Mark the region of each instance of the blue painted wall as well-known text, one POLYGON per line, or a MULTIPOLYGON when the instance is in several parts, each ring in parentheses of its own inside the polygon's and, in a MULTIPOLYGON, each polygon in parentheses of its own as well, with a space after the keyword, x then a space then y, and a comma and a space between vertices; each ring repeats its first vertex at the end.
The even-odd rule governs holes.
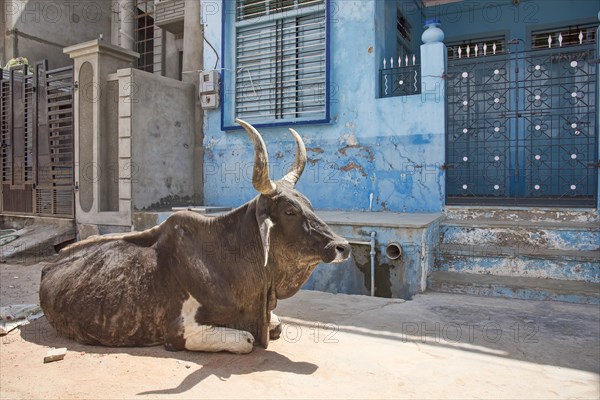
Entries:
MULTIPOLYGON (((447 40, 460 40, 484 36, 490 34, 505 33, 508 39, 518 38, 525 41, 525 49, 529 49, 528 43, 530 31, 534 30, 558 27, 578 22, 596 22, 600 4, 599 0, 520 0, 517 5, 513 5, 513 0, 484 0, 466 1, 444 4, 426 8, 425 13, 427 17, 440 19, 447 40)), ((523 43, 518 50, 523 50, 523 43)))
MULTIPOLYGON (((431 17, 440 18, 448 40, 459 39, 491 33, 505 32, 508 38, 517 37, 527 39, 529 30, 554 26, 565 20, 581 21, 593 19, 598 14, 599 2, 595 0, 521 0, 518 7, 511 0, 467 1, 420 9, 413 0, 331 0, 331 123, 300 126, 296 129, 303 137, 308 149, 309 163, 298 187, 313 203, 316 208, 329 209, 413 212, 438 212, 444 205, 444 173, 440 167, 444 164, 444 122, 443 81, 439 77, 444 69, 443 50, 429 48, 429 55, 417 55, 418 60, 423 60, 423 95, 378 99, 378 73, 383 57, 388 58, 397 52, 393 9, 400 8, 413 26, 413 48, 418 49, 422 28, 419 21, 431 17)), ((221 131, 221 110, 205 112, 205 204, 236 207, 256 195, 251 183, 252 145, 243 130, 221 131)), ((273 178, 282 177, 293 159, 293 146, 290 134, 283 128, 260 129, 270 152, 273 178)), ((230 58, 231 54, 222 55, 222 5, 220 0, 204 0, 202 4, 206 38, 218 52, 219 58, 230 58)), ((205 66, 212 67, 218 60, 209 46, 205 46, 205 66)), ((224 106, 229 113, 232 107, 230 94, 226 89, 224 106)), ((225 80, 233 72, 224 70, 225 80)))
MULTIPOLYGON (((380 99, 376 97, 378 83, 377 79, 385 38, 377 35, 377 20, 384 14, 383 1, 344 1, 331 2, 331 123, 296 127, 307 145, 309 162, 298 187, 318 209, 375 210, 435 212, 441 210, 444 198, 442 165, 444 161, 444 107, 441 84, 430 83, 425 95, 380 99)), ((220 128, 220 110, 205 113, 205 204, 211 205, 236 206, 252 198, 256 194, 251 184, 252 147, 246 133, 242 130, 222 132, 220 128)), ((293 160, 293 147, 290 134, 283 128, 260 129, 269 150, 274 179, 281 177, 293 160)), ((206 37, 216 49, 221 49, 221 2, 203 1, 206 37)), ((443 70, 443 50, 439 47, 437 59, 427 65, 440 75, 443 70)), ((216 59, 210 47, 205 46, 205 65, 213 66, 216 59)))
POLYGON ((370 294, 371 263, 369 242, 371 232, 375 232, 375 296, 410 299, 416 294, 425 291, 427 277, 433 269, 435 256, 440 235, 439 224, 442 214, 422 214, 416 219, 421 219, 422 226, 380 226, 379 224, 357 223, 340 224, 330 221, 329 226, 339 235, 349 240, 352 245, 352 254, 348 262, 341 264, 319 264, 303 288, 337 293, 356 294, 370 294), (401 255, 394 259, 387 257, 386 248, 393 243, 400 247, 401 255))

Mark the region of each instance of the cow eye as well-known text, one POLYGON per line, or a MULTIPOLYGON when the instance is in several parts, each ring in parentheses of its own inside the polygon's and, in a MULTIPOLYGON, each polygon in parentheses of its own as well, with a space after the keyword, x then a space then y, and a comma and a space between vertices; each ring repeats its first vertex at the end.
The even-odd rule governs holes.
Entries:
POLYGON ((290 216, 295 215, 295 211, 292 209, 287 209, 285 212, 285 214, 290 216))

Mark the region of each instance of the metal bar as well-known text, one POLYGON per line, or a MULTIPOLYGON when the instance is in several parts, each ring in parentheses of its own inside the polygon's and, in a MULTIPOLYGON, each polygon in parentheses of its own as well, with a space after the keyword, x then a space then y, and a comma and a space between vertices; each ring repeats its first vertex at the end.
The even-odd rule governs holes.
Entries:
MULTIPOLYGON (((273 67, 266 68, 255 68, 251 70, 247 68, 247 73, 240 73, 238 79, 244 81, 250 81, 257 82, 263 80, 268 80, 276 76, 276 74, 273 70, 273 67), (259 71, 266 71, 264 72, 256 73, 259 71)), ((321 74, 325 74, 325 68, 322 64, 322 59, 317 62, 310 63, 308 67, 293 68, 287 67, 283 70, 282 74, 287 75, 294 75, 298 72, 302 72, 304 75, 321 74), (310 66, 310 64, 318 64, 314 66, 310 66)))
POLYGON ((33 212, 35 215, 36 209, 36 189, 38 181, 38 158, 39 154, 38 141, 38 130, 39 122, 38 117, 39 113, 38 106, 39 108, 40 85, 39 78, 41 73, 43 73, 43 64, 37 63, 34 68, 34 80, 33 84, 35 89, 34 102, 34 111, 33 120, 34 124, 33 131, 33 155, 32 153, 33 161, 32 167, 33 194, 33 212))
MULTIPOLYGON (((308 114, 323 113, 325 109, 320 109, 322 110, 308 111, 302 111, 284 112, 280 113, 283 115, 300 114, 308 114)), ((256 114, 246 113, 244 114, 238 114, 241 116, 246 116, 255 118, 260 117, 273 117, 277 115, 277 113, 260 114, 256 114)))
POLYGON ((72 79, 73 75, 73 67, 74 66, 70 65, 63 67, 61 67, 50 70, 48 70, 48 64, 47 60, 44 60, 39 63, 43 63, 43 67, 44 71, 48 74, 56 75, 64 72, 66 76, 70 79, 72 79))
POLYGON ((11 175, 10 182, 11 186, 15 184, 14 169, 14 133, 14 76, 15 70, 10 68, 9 73, 9 99, 9 122, 8 129, 10 141, 9 149, 11 169, 11 175))
MULTIPOLYGON (((283 11, 279 11, 275 13, 265 12, 261 11, 245 15, 243 18, 237 17, 236 26, 243 26, 248 23, 255 23, 254 19, 263 16, 267 16, 272 19, 281 19, 288 18, 283 11)), ((313 5, 306 7, 298 7, 296 14, 298 16, 306 16, 316 12, 322 11, 322 6, 325 0, 316 0, 313 5)))
MULTIPOLYGON (((240 29, 241 33, 238 34, 237 38, 241 41, 246 41, 253 42, 263 40, 265 39, 265 34, 273 34, 274 25, 262 25, 254 28, 246 28, 240 29), (257 33, 243 34, 246 32, 255 32, 257 33)), ((321 21, 301 24, 300 28, 305 31, 310 32, 317 32, 322 31, 326 27, 325 20, 321 21)), ((281 28, 284 34, 290 34, 285 31, 296 32, 296 26, 293 26, 281 28)), ((297 21, 299 18, 293 18, 286 22, 291 24, 293 20, 297 21)))
POLYGON ((2 112, 0 116, 0 139, 2 146, 0 149, 0 155, 1 159, 0 168, 0 212, 4 212, 4 179, 6 172, 5 147, 4 146, 5 132, 4 127, 5 125, 6 115, 4 111, 4 104, 5 100, 4 93, 4 84, 5 74, 4 70, 0 66, 0 109, 2 112))
POLYGON ((249 83, 253 92, 258 91, 257 87, 261 87, 265 89, 274 87, 276 78, 289 78, 290 75, 299 72, 299 75, 306 75, 306 78, 296 79, 290 79, 283 82, 283 84, 301 84, 304 82, 309 82, 317 80, 321 84, 324 73, 320 71, 305 72, 304 70, 300 69, 294 70, 287 70, 279 74, 273 73, 268 76, 264 75, 256 80, 252 74, 252 79, 245 79, 238 82, 237 87, 240 91, 245 89, 249 83))
MULTIPOLYGON (((251 39, 249 40, 238 36, 238 43, 235 48, 239 51, 253 51, 272 46, 272 43, 275 38, 274 36, 266 37, 264 33, 257 34, 255 39, 251 39)), ((306 42, 325 41, 323 36, 325 29, 325 25, 323 24, 317 29, 313 29, 307 30, 306 34, 295 37, 291 37, 283 40, 284 43, 295 43, 297 38, 300 39, 306 39, 306 42), (307 39, 307 38, 317 37, 314 39, 307 39)))
MULTIPOLYGON (((239 80, 258 81, 265 79, 272 78, 275 74, 272 67, 270 65, 265 68, 254 68, 251 70, 247 65, 242 68, 246 70, 246 72, 240 72, 238 78, 239 80)), ((286 68, 283 73, 285 74, 294 73, 297 71, 301 71, 307 74, 312 74, 319 73, 323 74, 327 71, 322 65, 322 58, 314 61, 302 63, 300 67, 294 68, 286 68), (312 64, 317 64, 313 66, 312 64)))
MULTIPOLYGON (((299 114, 310 112, 305 109, 312 108, 317 108, 321 109, 324 106, 320 103, 312 103, 314 104, 291 101, 286 103, 282 106, 282 110, 295 110, 298 104, 304 104, 304 111, 297 111, 298 115, 299 114)), ((236 111, 240 113, 258 112, 265 111, 269 111, 275 108, 269 104, 269 107, 262 107, 244 106, 236 107, 236 111)))
MULTIPOLYGON (((325 42, 321 43, 313 44, 307 46, 303 46, 299 48, 300 50, 313 49, 306 52, 309 52, 323 50, 325 49, 325 42)), ((294 52, 298 48, 285 48, 285 49, 281 47, 281 43, 277 43, 275 47, 276 49, 276 54, 282 54, 286 52, 294 52)), ((242 55, 238 56, 238 61, 243 61, 244 59, 267 58, 263 55, 257 55, 251 54, 253 55, 242 55)), ((286 59, 281 60, 286 61, 296 60, 299 58, 290 58, 286 59)))

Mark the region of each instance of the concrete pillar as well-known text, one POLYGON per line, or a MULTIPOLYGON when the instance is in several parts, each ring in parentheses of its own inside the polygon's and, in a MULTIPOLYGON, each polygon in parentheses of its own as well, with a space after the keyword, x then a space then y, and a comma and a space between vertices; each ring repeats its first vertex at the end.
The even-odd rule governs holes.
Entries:
POLYGON ((4 47, 3 52, 0 56, 4 56, 2 62, 7 63, 10 59, 18 56, 18 36, 14 31, 15 23, 18 19, 17 10, 19 9, 19 5, 14 3, 14 1, 6 0, 8 1, 0 1, 0 8, 2 8, 2 25, 0 25, 0 34, 3 38, 4 47))
MULTIPOLYGON (((446 110, 445 85, 444 79, 447 61, 446 47, 443 42, 444 34, 440 27, 439 21, 426 21, 422 39, 424 43, 420 46, 421 60, 421 102, 425 104, 426 114, 430 121, 436 121, 431 133, 442 135, 445 141, 446 134, 445 117, 446 110)), ((442 168, 445 162, 444 152, 440 152, 430 159, 425 167, 425 172, 432 175, 436 172, 436 177, 441 193, 439 207, 440 213, 444 207, 443 199, 445 199, 445 174, 442 168)), ((433 269, 434 258, 429 250, 424 250, 420 267, 420 292, 425 291, 427 286, 427 277, 433 269)), ((430 229, 434 229, 434 233, 430 237, 437 237, 437 225, 434 224, 430 229)), ((423 234, 424 243, 430 243, 426 240, 427 235, 423 234)))
POLYGON ((111 9, 111 30, 110 41, 112 45, 120 46, 120 6, 119 1, 113 1, 111 9))
POLYGON ((421 85, 423 101, 427 101, 444 102, 444 89, 445 85, 443 76, 446 69, 446 47, 443 42, 444 34, 440 28, 440 24, 438 20, 428 20, 425 25, 426 29, 421 36, 424 43, 420 48, 421 54, 421 85))
MULTIPOLYGON (((425 22, 425 29, 422 36, 424 44, 420 46, 421 58, 421 102, 426 104, 428 118, 435 123, 432 133, 443 135, 445 141, 446 126, 445 125, 446 102, 445 93, 445 75, 447 60, 446 47, 442 41, 444 38, 444 34, 440 27, 439 21, 435 20, 425 22)), ((445 198, 445 173, 442 167, 445 163, 445 156, 442 151, 437 157, 432 158, 430 166, 426 167, 431 171, 439 170, 437 177, 439 187, 442 193, 441 199, 445 198)), ((441 211, 444 206, 443 199, 439 206, 441 211)), ((425 285, 425 276, 423 279, 423 285, 425 285)))
POLYGON ((121 48, 122 47, 127 50, 134 50, 135 40, 135 0, 119 0, 120 29, 119 28, 121 48))
POLYGON ((199 73, 203 68, 204 27, 201 22, 201 5, 200 0, 189 0, 185 2, 184 15, 185 13, 184 25, 182 75, 182 81, 188 83, 193 83, 196 89, 195 94, 195 135, 194 158, 194 195, 196 203, 199 205, 203 204, 204 198, 204 187, 203 170, 204 152, 203 141, 204 137, 203 126, 203 111, 201 108, 198 93, 199 73))
POLYGON ((117 78, 115 73, 117 69, 130 68, 139 54, 99 40, 94 40, 65 48, 63 52, 73 60, 75 88, 74 97, 74 120, 75 180, 78 187, 75 196, 76 223, 131 227, 131 198, 121 202, 119 183, 123 179, 131 179, 129 170, 120 167, 121 152, 118 128, 120 121, 121 108, 130 108, 131 104, 119 102, 119 88, 116 84, 117 78))
MULTIPOLYGON (((0 38, 0 64, 5 63, 5 42, 7 27, 7 20, 5 14, 5 10, 6 6, 3 0, 0 4, 0 33, 1 31, 0 38)), ((1 68, 5 65, 0 65, 1 68)))

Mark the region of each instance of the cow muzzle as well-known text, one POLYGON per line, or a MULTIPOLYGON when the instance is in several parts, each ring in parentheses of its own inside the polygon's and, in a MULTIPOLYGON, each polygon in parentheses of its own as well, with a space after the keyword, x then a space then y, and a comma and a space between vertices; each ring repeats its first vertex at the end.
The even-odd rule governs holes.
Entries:
POLYGON ((328 263, 340 263, 348 259, 350 255, 351 249, 350 245, 347 240, 339 238, 341 239, 333 241, 328 244, 325 248, 323 262, 328 263))

